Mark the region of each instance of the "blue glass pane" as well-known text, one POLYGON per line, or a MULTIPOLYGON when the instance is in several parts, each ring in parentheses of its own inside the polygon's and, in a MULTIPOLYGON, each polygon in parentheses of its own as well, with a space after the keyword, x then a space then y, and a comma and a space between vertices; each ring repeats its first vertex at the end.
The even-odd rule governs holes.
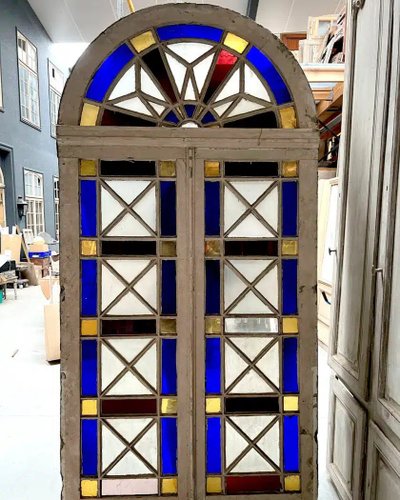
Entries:
POLYGON ((97 420, 83 419, 81 423, 81 474, 84 476, 97 476, 98 451, 97 420))
POLYGON ((176 418, 169 418, 163 417, 161 420, 161 434, 162 462, 161 467, 163 475, 177 474, 177 422, 176 418))
POLYGON ((249 62, 251 62, 264 78, 273 92, 278 105, 291 102, 291 96, 286 84, 276 68, 265 54, 255 47, 252 47, 246 56, 249 62))
POLYGON ((171 111, 166 115, 165 120, 172 123, 177 124, 179 123, 179 119, 175 114, 173 111, 171 111))
POLYGON ((221 390, 221 338, 207 338, 206 341, 206 387, 206 394, 220 394, 221 390))
POLYGON ((297 354, 298 346, 298 342, 297 338, 284 338, 283 343, 283 385, 284 393, 296 393, 299 391, 298 380, 298 359, 297 354))
POLYGON ((215 119, 215 118, 211 112, 207 112, 203 118, 202 121, 203 124, 206 124, 217 121, 215 119))
POLYGON ((81 393, 83 397, 97 397, 97 340, 83 340, 81 350, 81 393))
POLYGON ((220 262, 217 260, 209 260, 205 262, 206 268, 206 315, 216 315, 220 314, 220 262))
POLYGON ((297 236, 298 205, 298 183, 290 181, 291 182, 283 182, 282 185, 282 234, 284 237, 288 237, 297 236))
POLYGON ((97 200, 96 181, 92 180, 82 180, 80 183, 80 199, 81 221, 81 236, 86 237, 93 237, 97 235, 97 200))
POLYGON ((299 472, 299 420, 298 416, 285 416, 283 424, 284 442, 284 472, 299 472))
POLYGON ((173 25, 161 27, 157 28, 157 32, 159 37, 161 41, 172 40, 170 39, 189 38, 211 40, 211 41, 220 42, 222 37, 223 30, 217 28, 206 26, 201 25, 183 24, 173 25))
POLYGON ((133 59, 134 55, 127 45, 123 44, 110 55, 101 65, 95 74, 87 92, 86 97, 99 102, 103 100, 112 82, 129 61, 133 59))
POLYGON ((205 182, 205 232, 206 236, 220 236, 220 182, 209 182, 205 182))
POLYGON ((184 108, 185 106, 186 113, 189 118, 193 117, 196 107, 195 105, 185 105, 184 108))
POLYGON ((161 236, 176 236, 176 186, 174 181, 160 181, 161 207, 161 236))
POLYGON ((298 263, 297 259, 284 259, 282 263, 283 298, 282 299, 283 303, 282 310, 283 314, 286 315, 297 314, 298 310, 297 299, 297 267, 298 263))
POLYGON ((177 344, 175 339, 162 339, 162 365, 161 388, 161 393, 164 395, 177 395, 177 375, 176 354, 176 350, 177 344))
POLYGON ((220 417, 212 417, 207 419, 207 449, 206 466, 206 470, 207 474, 220 474, 221 472, 221 421, 220 417))
POLYGON ((81 260, 81 316, 97 316, 97 264, 96 260, 81 260))
POLYGON ((163 315, 176 315, 176 262, 173 260, 162 260, 162 288, 161 307, 163 315))

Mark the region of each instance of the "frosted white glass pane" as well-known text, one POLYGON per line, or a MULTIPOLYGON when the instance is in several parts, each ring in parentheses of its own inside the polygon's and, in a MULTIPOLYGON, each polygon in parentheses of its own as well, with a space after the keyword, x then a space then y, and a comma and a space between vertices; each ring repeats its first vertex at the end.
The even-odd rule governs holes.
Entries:
POLYGON ((231 337, 230 341, 237 346, 240 351, 242 352, 252 361, 258 356, 260 352, 272 342, 273 340, 259 337, 243 337, 237 338, 231 337))
POLYGON ((280 436, 279 421, 277 421, 272 427, 257 443, 261 450, 279 467, 280 461, 280 436))
POLYGON ((114 260, 107 260, 106 262, 121 276, 129 283, 131 283, 149 264, 151 260, 127 259, 116 259, 114 260))
POLYGON ((225 266, 224 279, 224 299, 225 309, 229 307, 230 305, 239 295, 242 292, 246 289, 246 285, 243 282, 232 270, 225 266))
POLYGON ((157 304, 157 289, 156 285, 157 275, 157 270, 156 266, 153 266, 134 287, 137 292, 156 310, 157 304))
POLYGON ((269 223, 273 229, 278 230, 278 189, 276 186, 256 207, 257 212, 263 217, 265 221, 269 223))
POLYGON ((127 213, 107 234, 109 236, 150 236, 153 234, 145 228, 138 220, 131 215, 132 214, 127 213))
POLYGON ((147 72, 142 68, 140 73, 141 77, 141 88, 142 92, 161 100, 164 101, 166 100, 147 72))
POLYGON ((239 356, 233 348, 226 343, 225 346, 225 387, 228 388, 247 367, 247 363, 239 356))
POLYGON ((145 387, 131 372, 127 372, 107 393, 107 395, 122 396, 152 394, 150 390, 145 387))
POLYGON ((261 359, 257 364, 257 366, 278 389, 280 386, 280 377, 279 354, 279 346, 277 342, 261 359))
POLYGON ((124 109, 139 113, 150 116, 152 116, 152 114, 144 104, 139 97, 135 97, 121 102, 115 103, 114 102, 114 106, 124 109))
POLYGON ((235 181, 230 183, 250 204, 254 204, 257 199, 272 185, 274 181, 235 181))
POLYGON ((243 458, 232 470, 232 472, 240 473, 261 472, 270 472, 275 471, 270 464, 253 448, 246 454, 243 458))
POLYGON ((232 309, 231 314, 237 313, 238 314, 260 314, 272 312, 270 308, 265 304, 250 290, 245 296, 239 303, 239 304, 232 309))
POLYGON ((198 125, 196 123, 192 122, 187 122, 182 125, 182 128, 198 128, 198 125))
POLYGON ((132 362, 143 349, 148 345, 151 340, 147 339, 112 339, 107 342, 117 351, 118 351, 127 362, 132 362))
POLYGON ((233 394, 259 394, 272 392, 272 387, 263 380, 254 370, 250 370, 229 392, 233 394))
POLYGON ((278 299, 278 295, 279 291, 278 284, 278 270, 276 266, 268 272, 260 281, 256 286, 256 289, 277 309, 279 304, 278 299))
POLYGON ((241 69, 237 68, 229 79, 221 90, 221 91, 216 97, 215 101, 219 101, 226 98, 233 96, 239 93, 240 89, 240 70, 241 69))
POLYGON ((179 62, 174 58, 168 54, 166 54, 166 57, 171 70, 171 72, 175 80, 176 85, 178 89, 179 93, 181 93, 187 70, 185 66, 179 62))
POLYGON ((252 237, 256 238, 261 237, 274 237, 273 233, 266 228, 254 215, 250 214, 231 232, 229 233, 229 237, 252 237))
POLYGON ((181 43, 176 43, 168 45, 169 49, 181 57, 189 63, 193 62, 211 49, 213 46, 200 43, 183 42, 181 43))
POLYGON ((139 202, 135 204, 133 208, 136 213, 155 231, 156 227, 156 193, 155 188, 152 188, 139 202))
POLYGON ((115 99, 134 92, 136 83, 135 70, 135 66, 132 66, 122 77, 113 90, 109 98, 111 100, 115 99))
POLYGON ((135 369, 143 376, 154 389, 157 387, 157 354, 156 345, 153 345, 138 361, 135 365, 135 369))
POLYGON ((214 111, 220 116, 222 116, 227 109, 231 106, 232 102, 233 101, 229 101, 229 102, 222 104, 218 106, 214 107, 214 111))
POLYGON ((186 100, 196 100, 196 94, 195 96, 194 86, 191 78, 189 78, 187 87, 184 98, 186 100))
POLYGON ((256 74, 249 66, 245 65, 245 92, 250 95, 266 101, 271 102, 271 99, 266 89, 256 74))
POLYGON ((194 71, 195 78, 198 90, 201 93, 212 63, 214 58, 214 55, 212 54, 194 67, 193 71, 194 71))
POLYGON ((154 108, 158 115, 161 115, 164 111, 166 109, 165 106, 151 102, 148 103, 154 108))
POLYGON ((105 344, 102 344, 101 355, 101 382, 102 390, 104 390, 125 368, 124 364, 115 356, 105 344))
POLYGON ((117 457, 125 448, 125 446, 103 423, 101 432, 102 434, 102 470, 104 471, 117 457))
POLYGON ((157 426, 153 425, 150 429, 139 441, 134 447, 157 471, 158 458, 157 447, 157 426))
POLYGON ((248 318, 225 318, 225 332, 228 333, 278 333, 278 322, 277 318, 250 317, 248 318))
POLYGON ((237 259, 228 261, 251 283, 263 272, 272 261, 271 259, 261 260, 235 260, 237 259))
POLYGON ((114 197, 110 195, 108 191, 102 187, 101 190, 101 217, 102 231, 123 211, 123 207, 114 197))
POLYGON ((259 415, 255 416, 245 416, 229 417, 241 430, 244 433, 253 440, 274 420, 275 416, 268 416, 259 415))
POLYGON ((102 278, 101 301, 101 307, 103 311, 107 308, 110 303, 122 292, 125 288, 124 284, 116 277, 106 267, 102 266, 102 278))
POLYGON ((106 181, 106 184, 121 198, 128 204, 131 204, 139 195, 145 188, 149 186, 150 181, 142 181, 120 180, 115 180, 111 181, 106 181))
POLYGON ((151 418, 114 418, 112 419, 106 419, 107 423, 111 426, 130 444, 136 437, 139 434, 149 425, 152 420, 151 418))
POLYGON ((224 203, 224 226, 226 232, 247 209, 245 205, 227 188, 225 188, 224 203))
POLYGON ((231 117, 251 112, 252 111, 259 110, 264 108, 265 107, 261 105, 245 99, 241 99, 237 105, 236 104, 235 108, 226 116, 231 117))
POLYGON ((130 450, 110 471, 108 474, 112 476, 117 476, 147 474, 152 471, 135 455, 130 450))
POLYGON ((229 467, 232 463, 249 445, 247 441, 236 431, 228 421, 226 421, 225 429, 226 455, 226 467, 229 467))
POLYGON ((108 313, 108 315, 115 315, 128 316, 144 314, 150 314, 154 312, 150 309, 149 309, 137 298, 132 293, 128 293, 119 300, 116 305, 112 307, 108 313))

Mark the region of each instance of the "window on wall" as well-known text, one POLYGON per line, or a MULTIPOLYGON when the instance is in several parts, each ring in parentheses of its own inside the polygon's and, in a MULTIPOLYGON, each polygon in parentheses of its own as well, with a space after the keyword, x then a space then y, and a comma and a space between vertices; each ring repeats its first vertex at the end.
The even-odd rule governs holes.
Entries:
POLYGON ((57 123, 59 106, 62 92, 64 84, 64 77, 63 73, 59 70, 49 61, 48 73, 49 71, 49 88, 50 110, 50 121, 51 135, 56 138, 56 127, 57 123))
POLYGON ((60 193, 59 180, 58 178, 54 178, 54 184, 53 182, 54 190, 54 196, 55 216, 55 230, 56 238, 59 239, 59 211, 60 193))
POLYGON ((35 46, 25 37, 17 31, 18 59, 19 81, 21 119, 35 126, 40 127, 39 93, 38 90, 38 71, 37 50, 35 46))
POLYGON ((35 172, 25 171, 25 197, 28 204, 26 218, 26 228, 33 231, 34 236, 45 230, 44 223, 44 210, 43 187, 43 175, 35 172))

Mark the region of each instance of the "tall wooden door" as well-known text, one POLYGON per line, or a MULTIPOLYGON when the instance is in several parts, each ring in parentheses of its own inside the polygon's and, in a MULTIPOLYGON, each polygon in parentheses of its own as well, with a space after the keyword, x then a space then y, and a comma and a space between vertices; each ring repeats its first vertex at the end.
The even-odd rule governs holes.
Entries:
POLYGON ((348 49, 346 53, 348 67, 344 141, 341 151, 340 178, 341 219, 337 252, 338 261, 335 308, 330 350, 330 364, 334 371, 331 388, 330 435, 328 466, 333 480, 342 499, 367 499, 398 498, 400 489, 400 423, 398 382, 400 374, 397 359, 399 340, 397 324, 398 278, 397 267, 398 229, 399 101, 400 72, 398 67, 400 34, 399 15, 400 2, 396 0, 367 1, 349 3, 348 49), (375 104, 366 107, 366 102, 375 104))
POLYGON ((153 8, 120 21, 96 41, 74 70, 63 98, 58 136, 61 188, 62 316, 63 468, 65 500, 90 497, 203 499, 288 498, 307 499, 316 496, 315 428, 316 346, 316 164, 318 145, 311 91, 299 66, 277 39, 254 23, 230 11, 194 5, 153 8))

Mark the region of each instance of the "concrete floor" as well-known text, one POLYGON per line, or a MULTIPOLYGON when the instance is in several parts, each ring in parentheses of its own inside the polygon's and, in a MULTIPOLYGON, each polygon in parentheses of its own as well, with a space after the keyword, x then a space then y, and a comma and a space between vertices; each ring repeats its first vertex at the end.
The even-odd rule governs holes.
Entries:
MULTIPOLYGON (((44 299, 38 286, 17 291, 19 300, 15 301, 11 292, 8 299, 0 305, 0 475, 0 500, 56 500, 60 499, 61 483, 59 467, 59 365, 50 365, 46 362, 44 353, 43 314, 44 299)), ((325 351, 319 348, 319 395, 319 500, 338 500, 337 495, 327 476, 325 467, 328 402, 329 370, 325 351)))

